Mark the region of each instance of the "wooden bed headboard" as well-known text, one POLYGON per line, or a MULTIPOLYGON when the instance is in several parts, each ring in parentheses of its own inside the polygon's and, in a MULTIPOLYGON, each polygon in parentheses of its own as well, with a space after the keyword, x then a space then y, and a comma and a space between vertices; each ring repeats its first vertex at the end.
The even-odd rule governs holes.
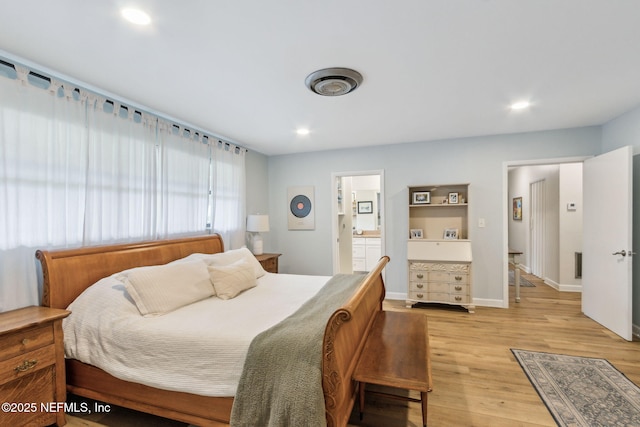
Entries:
POLYGON ((224 244, 218 233, 204 236, 103 246, 85 247, 76 249, 48 251, 38 250, 35 255, 42 264, 43 278, 43 298, 42 305, 55 308, 65 308, 88 287, 103 278, 115 273, 134 267, 165 264, 193 253, 216 253, 224 251, 224 244))

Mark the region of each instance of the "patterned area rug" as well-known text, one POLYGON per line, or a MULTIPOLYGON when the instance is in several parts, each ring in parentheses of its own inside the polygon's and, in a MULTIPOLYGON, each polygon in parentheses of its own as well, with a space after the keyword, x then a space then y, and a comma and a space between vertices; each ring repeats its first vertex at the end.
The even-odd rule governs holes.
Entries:
POLYGON ((640 389, 604 359, 590 358, 510 349, 559 426, 563 427, 630 426, 640 426, 640 389))
MULTIPOLYGON (((526 279, 521 274, 520 277, 520 286, 523 287, 535 287, 535 285, 526 279)), ((515 274, 514 270, 509 269, 509 285, 511 286, 515 286, 515 274)))

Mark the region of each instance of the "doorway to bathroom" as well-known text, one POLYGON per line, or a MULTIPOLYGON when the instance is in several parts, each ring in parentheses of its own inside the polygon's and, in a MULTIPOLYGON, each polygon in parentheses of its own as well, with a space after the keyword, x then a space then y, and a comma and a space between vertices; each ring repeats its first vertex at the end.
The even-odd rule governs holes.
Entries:
POLYGON ((385 244, 384 231, 384 174, 382 170, 373 171, 343 172, 332 174, 333 201, 332 205, 333 267, 334 274, 342 273, 349 274, 356 272, 365 272, 375 265, 384 251, 385 244))

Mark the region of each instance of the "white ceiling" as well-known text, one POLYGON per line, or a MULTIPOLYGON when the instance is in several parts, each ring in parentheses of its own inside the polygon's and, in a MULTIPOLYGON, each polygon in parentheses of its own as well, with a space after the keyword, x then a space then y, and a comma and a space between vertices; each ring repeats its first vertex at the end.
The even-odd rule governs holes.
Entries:
POLYGON ((602 124, 640 104, 640 0, 248 0, 244 1, 196 0, 0 0, 0 50, 87 84, 268 155, 563 128, 602 124), (308 73, 326 67, 348 67, 360 71, 365 81, 355 92, 341 97, 324 97, 311 93, 303 84, 308 73), (149 12, 153 21, 149 27, 135 27, 120 18, 120 7, 136 5, 149 12), (529 111, 510 113, 508 105, 520 99, 530 99, 533 105, 529 111), (305 126, 312 130, 308 136, 298 136, 294 129, 305 126))

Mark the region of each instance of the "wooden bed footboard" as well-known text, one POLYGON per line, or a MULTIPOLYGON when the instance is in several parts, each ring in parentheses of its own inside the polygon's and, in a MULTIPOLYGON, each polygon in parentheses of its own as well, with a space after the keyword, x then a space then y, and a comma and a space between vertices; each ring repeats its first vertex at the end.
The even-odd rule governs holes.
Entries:
POLYGON ((385 297, 385 289, 382 277, 382 271, 389 260, 389 256, 383 256, 375 267, 367 276, 362 284, 348 302, 333 313, 326 327, 323 344, 323 387, 328 427, 346 426, 356 398, 356 384, 353 380, 353 373, 365 343, 367 336, 378 311, 382 311, 382 303, 385 297))
MULTIPOLYGON (((36 256, 41 262, 43 274, 43 306, 65 308, 87 288, 102 278, 133 267, 164 264, 194 253, 216 253, 224 251, 223 241, 218 234, 196 237, 54 251, 37 251, 36 256)), ((389 260, 385 255, 367 276, 350 300, 332 315, 327 325, 324 336, 322 373, 328 426, 346 426, 356 398, 356 385, 351 378, 376 313, 382 309, 385 292, 381 271, 389 260)), ((208 397, 159 389, 118 379, 96 367, 73 360, 67 360, 67 390, 77 395, 201 426, 223 426, 229 423, 233 397, 208 397)))

